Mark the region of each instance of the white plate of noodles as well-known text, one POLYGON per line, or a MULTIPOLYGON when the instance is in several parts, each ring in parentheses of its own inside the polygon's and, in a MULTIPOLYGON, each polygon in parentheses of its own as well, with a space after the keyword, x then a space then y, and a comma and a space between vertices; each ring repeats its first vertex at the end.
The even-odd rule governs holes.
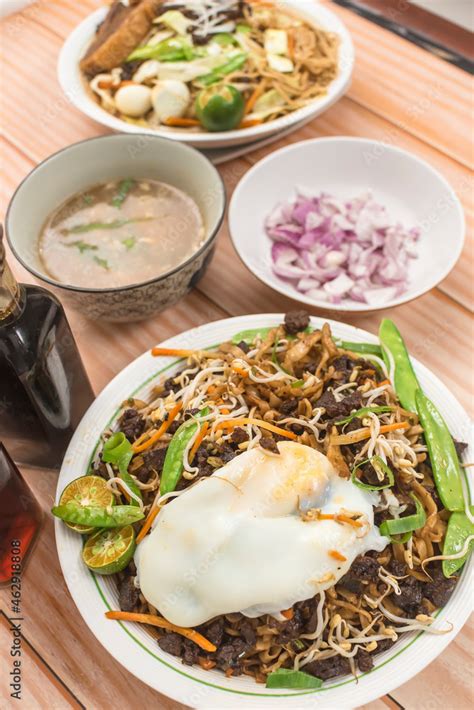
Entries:
MULTIPOLYGON (((87 53, 98 27, 107 16, 108 9, 104 7, 89 15, 67 38, 58 59, 58 78, 64 93, 75 107, 97 122, 113 130, 135 133, 154 133, 203 148, 232 146, 266 137, 281 130, 310 120, 329 108, 347 91, 353 70, 354 50, 349 33, 338 17, 327 8, 311 0, 287 0, 274 4, 245 3, 245 15, 229 21, 224 14, 207 38, 202 36, 202 20, 181 19, 177 26, 171 16, 171 26, 160 21, 165 5, 156 10, 156 16, 145 36, 129 45, 133 50, 124 58, 102 62, 103 57, 87 63, 87 53), (241 96, 242 108, 240 119, 224 129, 203 127, 196 114, 196 97, 204 88, 226 86, 236 87, 241 96), (257 13, 274 13, 257 21, 257 13), (284 28, 287 22, 296 23, 295 27, 284 28), (176 99, 176 84, 181 98, 176 99)), ((209 14, 216 0, 199 0, 198 5, 209 14)), ((183 2, 183 12, 192 14, 196 1, 183 2)), ((242 5, 233 0, 225 0, 231 12, 242 5)))
MULTIPOLYGON (((359 673, 357 679, 348 674, 327 681, 318 689, 269 689, 248 675, 228 676, 215 668, 206 670, 198 665, 184 665, 181 659, 163 651, 143 624, 112 621, 106 618, 105 613, 119 607, 116 581, 112 577, 93 575, 81 561, 82 537, 66 527, 60 520, 55 520, 57 548, 64 577, 80 614, 98 640, 111 655, 136 677, 158 691, 188 706, 219 709, 266 708, 351 708, 369 703, 409 680, 442 652, 461 629, 471 610, 472 604, 471 580, 473 561, 466 563, 450 599, 436 614, 433 627, 443 632, 438 635, 417 630, 401 633, 391 647, 375 656, 373 670, 359 673)), ((132 396, 144 401, 157 396, 152 391, 155 386, 181 369, 184 363, 173 357, 153 357, 149 350, 125 368, 101 393, 84 417, 71 442, 65 457, 58 482, 58 496, 67 484, 88 472, 97 452, 102 432, 114 425, 123 402, 132 396)), ((231 318, 203 325, 168 340, 161 347, 176 349, 211 349, 220 343, 232 340, 236 334, 246 330, 275 327, 282 323, 282 313, 231 318)), ((422 388, 441 411, 454 437, 465 440, 468 422, 467 414, 445 385, 421 363, 413 359, 414 367, 422 388)), ((310 322, 313 329, 321 329, 325 322, 329 324, 333 338, 351 342, 377 344, 377 338, 371 334, 349 325, 313 317, 310 322)), ((262 561, 262 576, 266 564, 262 561)), ((472 449, 465 454, 472 457, 472 449)))

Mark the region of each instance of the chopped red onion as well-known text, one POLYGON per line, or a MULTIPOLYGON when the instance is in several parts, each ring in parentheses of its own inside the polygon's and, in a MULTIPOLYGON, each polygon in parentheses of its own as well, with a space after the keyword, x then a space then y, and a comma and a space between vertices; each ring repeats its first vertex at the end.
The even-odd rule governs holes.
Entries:
POLYGON ((274 272, 277 276, 290 281, 298 291, 318 300, 339 303, 348 300, 366 303, 370 306, 386 303, 405 292, 408 285, 409 260, 417 257, 415 245, 421 233, 417 227, 407 228, 392 218, 383 205, 375 201, 370 192, 345 202, 325 193, 315 195, 299 190, 295 199, 278 205, 265 220, 266 233, 274 242, 271 252, 274 272))

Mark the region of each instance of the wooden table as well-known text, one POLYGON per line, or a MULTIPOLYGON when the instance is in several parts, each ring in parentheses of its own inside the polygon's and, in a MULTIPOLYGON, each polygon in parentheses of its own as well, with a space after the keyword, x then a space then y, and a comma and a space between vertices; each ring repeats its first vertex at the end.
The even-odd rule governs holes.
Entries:
MULTIPOLYGON (((285 139, 284 143, 330 135, 353 135, 373 138, 408 149, 441 171, 454 187, 464 205, 468 226, 472 229, 473 211, 469 156, 472 132, 468 74, 355 14, 328 2, 350 29, 356 46, 357 58, 352 88, 345 98, 319 118, 285 139)), ((47 513, 39 541, 24 578, 23 708, 120 708, 151 707, 177 710, 180 706, 137 681, 104 651, 79 616, 63 581, 56 554, 52 519, 47 513)), ((3 65, 0 72, 3 100, 1 209, 2 215, 17 184, 39 161, 68 144, 103 132, 101 127, 79 114, 62 95, 56 79, 56 60, 63 40, 81 19, 103 3, 99 0, 40 0, 21 13, 10 16, 2 22, 3 65)), ((296 303, 275 293, 255 279, 236 257, 225 225, 220 235, 217 252, 207 274, 197 289, 173 308, 147 322, 119 327, 91 322, 72 312, 68 314, 97 394, 128 362, 157 342, 199 324, 237 314, 284 311, 296 303)), ((405 336, 410 350, 440 377, 472 414, 472 230, 455 270, 437 288, 421 298, 390 313, 405 336)), ((445 653, 414 679, 365 708, 454 708, 464 710, 473 704, 473 687, 468 668, 473 645, 467 625, 445 653)), ((8 656, 7 591, 0 592, 0 707, 14 707, 4 669, 8 656)), ((221 170, 229 194, 249 167, 280 144, 276 144, 224 165, 221 170)), ((53 503, 57 473, 25 471, 26 476, 46 512, 53 503)), ((382 314, 344 318, 375 333, 382 314)), ((30 276, 11 258, 12 267, 21 280, 30 281, 30 276)), ((398 3, 400 14, 405 3, 398 3)))

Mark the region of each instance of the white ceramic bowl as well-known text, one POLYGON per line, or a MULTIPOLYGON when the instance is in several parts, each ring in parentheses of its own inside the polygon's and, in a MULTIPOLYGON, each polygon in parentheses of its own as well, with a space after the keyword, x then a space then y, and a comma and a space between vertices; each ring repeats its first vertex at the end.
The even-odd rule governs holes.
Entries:
POLYGON ((229 227, 235 249, 246 266, 264 283, 286 296, 323 310, 350 312, 369 312, 396 306, 411 300, 430 290, 446 277, 459 258, 464 243, 465 223, 462 207, 454 191, 442 175, 416 156, 398 148, 372 140, 348 137, 314 139, 293 144, 272 153, 246 173, 233 193, 229 209, 229 227), (278 203, 294 197, 297 186, 307 188, 317 194, 323 191, 342 198, 352 198, 369 189, 377 200, 386 206, 391 215, 406 225, 420 227, 421 234, 416 247, 418 258, 411 260, 408 289, 401 295, 389 301, 372 305, 349 300, 336 304, 311 298, 299 292, 294 286, 273 273, 271 254, 272 240, 265 234, 264 219, 278 203))
POLYGON ((23 266, 40 281, 55 288, 59 296, 84 315, 93 319, 120 322, 132 321, 150 317, 172 305, 189 292, 203 276, 212 258, 218 233, 223 220, 226 204, 225 188, 217 170, 203 154, 189 146, 151 135, 131 135, 123 133, 96 137, 73 144, 52 155, 35 167, 19 185, 10 202, 5 221, 7 239, 14 254, 23 266), (93 283, 84 288, 54 280, 47 272, 39 254, 38 241, 42 228, 51 212, 72 196, 94 185, 125 177, 140 179, 153 179, 175 186, 194 199, 203 217, 205 236, 202 246, 186 260, 170 271, 147 280, 125 286, 111 286, 96 288, 93 283))
MULTIPOLYGON (((220 671, 205 671, 199 667, 182 665, 181 660, 163 652, 141 624, 111 622, 103 616, 109 608, 118 609, 118 596, 115 583, 110 578, 92 575, 81 562, 82 539, 56 518, 55 527, 57 548, 63 573, 70 592, 80 613, 92 632, 110 654, 134 675, 151 687, 190 707, 220 710, 266 709, 341 708, 347 709, 366 704, 409 680, 445 649, 465 622, 472 608, 471 580, 474 558, 465 568, 449 603, 440 612, 435 626, 445 627, 447 620, 453 624, 453 630, 444 635, 413 634, 405 635, 388 651, 376 656, 374 671, 360 676, 357 682, 349 676, 325 683, 319 691, 269 690, 246 676, 228 678, 220 671)), ((86 474, 101 433, 115 419, 120 403, 133 394, 146 399, 160 374, 166 372, 167 378, 176 368, 176 360, 172 358, 155 359, 148 351, 126 367, 101 393, 82 420, 68 448, 58 480, 57 498, 68 483, 78 476, 86 474)), ((163 345, 176 348, 203 348, 224 341, 244 329, 276 325, 282 322, 282 314, 268 314, 231 318, 198 327, 166 341, 163 345)), ((423 365, 413 359, 416 373, 424 390, 441 410, 453 435, 462 440, 466 435, 467 414, 444 384, 423 365)), ((373 335, 349 325, 329 321, 334 335, 350 341, 378 342, 373 335)), ((312 317, 312 325, 320 328, 324 320, 312 317)), ((472 460, 472 446, 466 453, 467 460, 472 460)))
POLYGON ((104 19, 108 8, 101 8, 90 15, 70 34, 62 48, 58 62, 58 78, 63 91, 72 104, 82 112, 99 123, 113 130, 134 133, 148 132, 177 140, 201 148, 215 148, 243 144, 265 137, 290 126, 308 121, 325 111, 345 93, 350 83, 354 61, 354 50, 350 36, 346 28, 336 15, 313 0, 285 0, 281 4, 290 10, 298 13, 309 22, 335 33, 340 37, 339 74, 329 87, 326 95, 312 102, 307 106, 278 119, 254 127, 218 133, 204 132, 195 133, 164 127, 158 129, 148 129, 130 124, 105 111, 91 96, 87 89, 79 68, 79 62, 93 38, 97 25, 104 19))

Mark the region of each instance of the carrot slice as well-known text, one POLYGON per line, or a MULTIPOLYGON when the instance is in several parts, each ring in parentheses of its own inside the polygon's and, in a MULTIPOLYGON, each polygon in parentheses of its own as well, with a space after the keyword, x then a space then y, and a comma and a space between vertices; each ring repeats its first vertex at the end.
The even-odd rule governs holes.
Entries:
POLYGON ((237 426, 241 426, 247 424, 255 425, 286 437, 290 439, 295 439, 298 437, 294 432, 283 429, 263 420, 252 418, 241 418, 232 420, 222 421, 217 424, 216 429, 227 428, 233 428, 237 426))
POLYGON ((165 125, 173 127, 192 127, 201 125, 199 121, 195 119, 190 118, 176 117, 170 117, 164 120, 165 125))
MULTIPOLYGON (((339 445, 346 445, 359 442, 370 437, 371 433, 369 428, 365 428, 356 430, 348 434, 339 435, 330 437, 330 444, 339 445)), ((397 430, 404 430, 409 429, 412 425, 408 422, 396 422, 392 424, 382 425, 380 428, 379 433, 385 433, 397 430)))
POLYGON ((197 351, 185 349, 166 348, 154 347, 151 351, 152 356, 158 357, 159 356, 167 356, 188 357, 194 354, 197 351))
POLYGON ((260 97, 263 93, 265 86, 264 82, 262 80, 255 88, 246 103, 245 108, 245 115, 251 112, 256 102, 260 97))
POLYGON ((172 631, 181 635, 191 640, 207 652, 212 652, 216 651, 216 646, 209 641, 202 635, 193 629, 177 626, 164 618, 153 614, 145 614, 132 612, 118 611, 108 611, 105 615, 108 619, 134 622, 147 624, 172 631))
POLYGON ((169 427, 178 414, 182 407, 182 402, 178 402, 175 406, 170 412, 167 419, 163 422, 159 428, 148 440, 143 443, 138 444, 133 444, 132 447, 135 453, 141 452, 147 449, 159 440, 163 434, 167 431, 169 427))
POLYGON ((239 124, 238 128, 246 128, 255 126, 259 125, 263 123, 263 121, 264 120, 255 118, 256 119, 245 119, 239 124))
POLYGON ((294 614, 293 608, 289 608, 289 609, 282 611, 281 612, 282 616, 286 617, 285 618, 285 619, 290 620, 293 618, 294 614))
POLYGON ((152 524, 160 510, 162 506, 157 506, 152 508, 149 513, 145 521, 136 538, 136 544, 138 545, 146 535, 151 527, 152 524))
POLYGON ((336 550, 329 550, 328 555, 329 553, 329 556, 338 561, 344 562, 348 560, 347 559, 346 557, 336 550))
POLYGON ((248 371, 247 371, 240 367, 236 365, 234 365, 233 367, 232 365, 232 370, 238 374, 243 378, 247 378, 248 376, 248 371))
POLYGON ((196 438, 189 455, 189 462, 191 463, 201 443, 205 437, 209 427, 209 424, 206 420, 201 427, 198 435, 196 438))

